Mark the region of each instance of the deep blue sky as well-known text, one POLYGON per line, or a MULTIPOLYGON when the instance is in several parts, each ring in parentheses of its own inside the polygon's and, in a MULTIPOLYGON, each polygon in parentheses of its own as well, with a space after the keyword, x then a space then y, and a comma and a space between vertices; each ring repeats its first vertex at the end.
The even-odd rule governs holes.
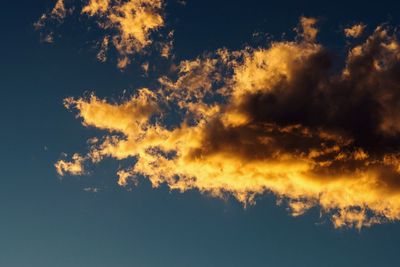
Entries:
MULTIPOLYGON (((225 201, 202 195, 195 191, 186 193, 170 192, 163 187, 154 191, 145 180, 130 192, 117 186, 114 172, 118 165, 111 160, 104 162, 90 176, 58 178, 53 167, 62 152, 85 151, 85 140, 93 134, 90 129, 83 128, 70 112, 64 109, 61 101, 67 96, 80 96, 85 92, 93 90, 100 96, 119 96, 125 88, 132 92, 136 87, 151 84, 134 63, 126 72, 119 71, 113 63, 100 63, 95 60, 95 53, 85 41, 84 26, 77 24, 66 24, 68 30, 60 29, 63 36, 51 45, 39 42, 39 38, 32 25, 42 13, 52 6, 52 1, 5 1, 1 9, 0 23, 2 31, 0 70, 1 157, 0 202, 0 266, 9 267, 155 267, 252 266, 293 267, 399 266, 398 247, 400 239, 400 223, 381 225, 361 230, 334 230, 330 223, 320 219, 316 210, 297 218, 290 217, 284 207, 276 206, 272 196, 257 198, 257 205, 245 209, 233 199, 225 201), (82 189, 88 186, 102 187, 101 193, 88 193, 82 189)), ((186 6, 177 5, 171 0, 167 9, 167 22, 175 31, 175 52, 179 59, 190 59, 207 50, 213 50, 223 46, 233 49, 239 49, 252 40, 252 33, 259 31, 278 37, 284 32, 289 34, 301 15, 318 17, 321 21, 322 41, 333 50, 343 47, 340 30, 354 22, 363 22, 372 27, 384 21, 396 26, 400 24, 398 13, 400 5, 393 1, 263 1, 248 0, 242 1, 189 0, 186 6)))

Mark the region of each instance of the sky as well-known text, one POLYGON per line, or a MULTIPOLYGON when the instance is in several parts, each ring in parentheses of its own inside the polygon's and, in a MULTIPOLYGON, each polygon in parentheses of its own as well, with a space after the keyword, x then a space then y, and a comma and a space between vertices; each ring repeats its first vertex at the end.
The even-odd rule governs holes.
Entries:
POLYGON ((284 267, 341 266, 397 266, 400 233, 399 132, 400 48, 396 36, 398 2, 384 0, 374 4, 363 1, 222 1, 132 0, 122 1, 94 0, 34 1, 23 0, 4 2, 0 19, 2 27, 0 87, 1 105, 2 173, 0 183, 0 267, 59 267, 258 266, 284 267))

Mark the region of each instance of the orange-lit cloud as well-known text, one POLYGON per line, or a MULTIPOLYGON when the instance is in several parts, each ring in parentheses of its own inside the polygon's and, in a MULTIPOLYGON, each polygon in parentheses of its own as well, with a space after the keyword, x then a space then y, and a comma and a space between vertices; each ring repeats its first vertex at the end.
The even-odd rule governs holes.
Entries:
POLYGON ((74 173, 71 166, 82 165, 86 162, 98 163, 108 156, 117 159, 136 158, 135 164, 117 171, 118 185, 125 186, 143 176, 148 178, 154 187, 165 184, 174 190, 184 191, 194 189, 219 197, 233 196, 245 205, 255 203, 257 195, 272 192, 279 202, 286 202, 294 216, 299 216, 311 208, 318 207, 332 222, 335 227, 361 227, 400 219, 400 157, 399 148, 400 80, 400 48, 396 38, 386 28, 378 27, 363 43, 351 48, 340 72, 333 67, 335 59, 324 46, 316 42, 316 19, 302 18, 297 41, 272 42, 267 48, 247 48, 242 51, 221 50, 195 59, 181 62, 177 69, 178 78, 160 77, 158 90, 140 89, 135 96, 115 104, 92 95, 86 98, 69 98, 64 101, 67 108, 76 110, 84 125, 104 130, 105 135, 91 144, 82 161, 75 155, 71 162, 61 161, 55 164, 59 174, 74 173))
MULTIPOLYGON (((93 18, 99 28, 104 30, 105 34, 100 43, 100 50, 97 57, 100 61, 104 61, 108 58, 106 56, 111 44, 119 54, 117 67, 124 69, 131 61, 132 56, 137 53, 140 53, 153 42, 150 35, 153 32, 164 26, 163 10, 164 4, 164 0, 90 0, 85 2, 80 12, 83 15, 93 18)), ((43 14, 42 16, 34 25, 36 29, 42 29, 46 28, 46 22, 50 20, 61 23, 69 13, 72 13, 73 8, 66 9, 63 0, 59 0, 51 12, 43 14)), ((171 42, 161 43, 163 47, 160 52, 164 56, 169 51, 165 50, 170 46, 171 42)), ((53 33, 47 35, 49 41, 53 41, 53 33)))
POLYGON ((57 172, 60 176, 64 176, 65 174, 76 175, 81 175, 85 174, 84 166, 83 166, 85 158, 80 155, 76 153, 72 155, 72 161, 59 160, 55 165, 56 170, 57 172))
POLYGON ((363 33, 366 27, 367 26, 361 23, 360 24, 356 24, 348 28, 344 29, 344 32, 347 37, 357 38, 361 36, 363 33))
POLYGON ((35 28, 40 29, 46 26, 46 22, 49 20, 55 20, 59 22, 63 21, 67 15, 68 11, 65 6, 64 1, 65 0, 58 0, 52 10, 48 13, 44 13, 39 19, 36 23, 34 23, 35 28))
POLYGON ((106 13, 109 9, 111 0, 89 0, 87 4, 82 9, 82 13, 86 13, 90 15, 91 16, 93 16, 97 14, 106 13))
POLYGON ((311 42, 315 41, 316 37, 318 33, 318 28, 316 28, 317 19, 308 17, 301 17, 300 20, 300 26, 297 30, 299 31, 300 35, 303 39, 303 41, 307 41, 311 42))
MULTIPOLYGON (((56 4, 55 5, 50 12, 42 14, 38 20, 38 21, 34 23, 34 28, 37 30, 41 30, 45 29, 48 25, 46 25, 50 22, 62 23, 68 14, 72 13, 73 9, 74 8, 66 8, 64 2, 64 0, 57 0, 56 4)), ((41 34, 41 38, 43 42, 52 43, 54 40, 54 34, 51 30, 41 34)))

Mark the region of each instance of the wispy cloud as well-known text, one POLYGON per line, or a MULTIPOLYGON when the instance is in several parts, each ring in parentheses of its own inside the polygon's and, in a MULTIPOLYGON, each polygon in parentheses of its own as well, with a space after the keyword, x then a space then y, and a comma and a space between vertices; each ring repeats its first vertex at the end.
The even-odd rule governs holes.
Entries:
POLYGON ((95 187, 86 187, 83 189, 85 192, 92 193, 99 193, 101 190, 101 188, 95 187))
POLYGON ((55 5, 50 12, 42 14, 38 21, 34 23, 34 27, 37 29, 41 29, 45 27, 46 27, 46 23, 50 20, 54 20, 60 22, 61 24, 67 15, 71 10, 70 9, 66 9, 64 2, 64 0, 58 0, 55 5))
POLYGON ((66 8, 64 2, 64 0, 57 0, 57 1, 54 7, 47 13, 43 13, 40 17, 33 25, 36 30, 41 31, 41 39, 43 42, 52 43, 54 42, 54 33, 51 29, 47 29, 49 25, 47 24, 51 23, 55 23, 59 24, 63 23, 63 22, 67 15, 71 14, 73 12, 73 8, 66 8))
MULTIPOLYGON (((163 10, 165 5, 163 0, 89 0, 88 2, 84 1, 85 3, 80 11, 80 15, 92 18, 95 24, 104 32, 104 36, 100 40, 100 50, 97 57, 101 62, 107 59, 107 52, 112 44, 119 56, 117 65, 121 69, 126 68, 131 61, 132 56, 138 53, 142 53, 146 47, 153 43, 151 36, 152 32, 156 31, 164 26, 163 10)), ((73 14, 74 6, 66 8, 63 0, 58 0, 52 10, 48 13, 44 13, 34 25, 37 30, 45 30, 49 31, 49 22, 53 22, 62 23, 69 14, 73 14)), ((171 41, 159 42, 163 47, 160 52, 163 56, 166 52, 165 49, 171 45, 171 41)), ((54 34, 50 28, 50 32, 45 35, 47 41, 52 43, 54 34)))

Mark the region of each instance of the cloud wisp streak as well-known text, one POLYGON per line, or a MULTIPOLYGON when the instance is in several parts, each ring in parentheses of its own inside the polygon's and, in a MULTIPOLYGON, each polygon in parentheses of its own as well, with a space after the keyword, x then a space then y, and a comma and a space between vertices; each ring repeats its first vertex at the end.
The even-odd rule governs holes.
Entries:
POLYGON ((179 64, 177 78, 159 77, 160 87, 155 90, 142 88, 133 96, 118 103, 100 99, 93 94, 88 97, 65 99, 65 107, 76 111, 84 126, 103 130, 105 135, 91 144, 86 155, 75 154, 71 162, 61 160, 55 164, 59 174, 80 174, 81 169, 75 167, 86 163, 97 163, 107 157, 118 159, 135 158, 135 165, 118 170, 118 185, 125 186, 141 177, 147 177, 155 188, 165 183, 172 190, 186 191, 193 188, 220 198, 230 194, 245 205, 254 204, 256 195, 272 192, 279 201, 287 203, 292 215, 297 216, 316 206, 330 219, 335 227, 362 227, 400 219, 400 104, 400 48, 396 37, 386 27, 378 27, 361 43, 350 48, 340 70, 337 60, 324 46, 316 41, 318 31, 315 18, 301 18, 297 40, 273 42, 266 48, 249 48, 239 51, 219 50, 179 64))

